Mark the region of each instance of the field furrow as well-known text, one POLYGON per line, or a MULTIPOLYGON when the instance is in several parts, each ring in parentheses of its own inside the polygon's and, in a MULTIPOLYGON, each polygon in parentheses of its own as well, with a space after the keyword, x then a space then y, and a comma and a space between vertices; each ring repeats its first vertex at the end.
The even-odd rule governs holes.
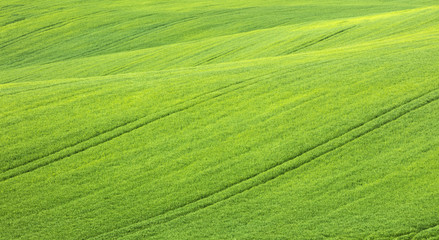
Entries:
POLYGON ((439 161, 439 4, 434 0, 358 0, 274 1, 138 0, 116 1, 45 0, 26 2, 22 0, 0 1, 0 239, 365 239, 435 239, 439 237, 439 161))
POLYGON ((225 188, 205 196, 203 196, 196 200, 169 210, 159 215, 146 220, 96 237, 96 239, 101 239, 116 238, 122 236, 126 236, 156 224, 162 224, 183 216, 190 214, 231 198, 239 194, 266 183, 300 167, 320 157, 356 140, 357 139, 383 126, 392 122, 409 113, 430 103, 439 99, 439 90, 435 89, 408 101, 406 103, 392 108, 370 120, 352 128, 348 131, 332 139, 330 139, 276 165, 254 175, 248 177, 230 185, 225 188), (290 162, 296 160, 293 164, 290 162))

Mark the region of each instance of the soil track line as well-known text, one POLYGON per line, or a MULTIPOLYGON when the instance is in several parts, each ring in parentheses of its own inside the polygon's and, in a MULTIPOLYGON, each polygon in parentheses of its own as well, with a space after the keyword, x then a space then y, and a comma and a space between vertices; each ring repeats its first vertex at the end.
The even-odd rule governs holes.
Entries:
POLYGON ((87 14, 80 17, 75 17, 70 19, 66 19, 65 21, 55 23, 30 31, 29 32, 19 36, 11 39, 4 42, 0 43, 0 48, 3 48, 15 43, 31 35, 36 34, 42 33, 55 29, 62 27, 80 20, 86 19, 89 15, 90 16, 101 12, 98 11, 93 13, 87 14))
POLYGON ((155 117, 150 115, 139 118, 111 128, 101 133, 96 134, 86 139, 74 144, 65 147, 43 156, 30 160, 23 164, 15 167, 0 174, 0 181, 4 181, 9 179, 45 166, 51 163, 58 161, 109 141, 113 139, 164 118, 175 114, 225 95, 246 87, 253 85, 269 77, 273 72, 261 76, 247 79, 230 84, 197 96, 168 108, 164 112, 158 113, 155 117), (200 100, 198 99, 208 96, 205 98, 200 100), (222 92, 220 91, 226 89, 227 90, 222 92))
MULTIPOLYGON (((49 208, 44 208, 42 209, 37 213, 30 214, 33 215, 38 214, 54 209, 58 209, 63 206, 68 205, 79 200, 86 198, 92 198, 102 194, 107 194, 109 189, 112 187, 107 185, 94 191, 87 193, 87 195, 80 196, 74 197, 60 204, 61 205, 52 206, 49 208)), ((301 101, 297 101, 297 105, 296 105, 290 109, 289 108, 290 111, 304 104, 315 100, 325 95, 325 94, 321 95, 318 95, 307 98, 301 101)), ((136 189, 137 189, 142 186, 141 185, 137 185, 134 187, 130 187, 127 193, 129 193, 136 189)), ((236 158, 244 154, 249 153, 250 149, 238 154, 232 158, 236 158)), ((128 184, 123 184, 125 185, 119 185, 127 189, 128 184)), ((158 154, 154 154, 148 157, 157 156, 157 155, 158 154)), ((2 218, 3 217, 0 217, 0 222, 2 218)), ((25 216, 21 217, 22 218, 25 216)))
POLYGON ((334 37, 347 31, 351 29, 356 27, 356 25, 349 27, 338 31, 329 35, 325 36, 326 37, 321 38, 306 42, 298 46, 297 47, 286 52, 284 54, 288 55, 299 51, 312 46, 329 39, 334 37))
POLYGON ((435 224, 430 225, 418 230, 412 238, 412 239, 416 239, 417 236, 423 232, 427 231, 431 229, 433 229, 439 226, 439 225, 435 223, 435 224))
MULTIPOLYGON (((397 234, 387 235, 386 237, 397 239, 416 239, 416 235, 417 236, 423 232, 433 229, 439 226, 438 224, 432 224, 425 227, 423 227, 419 229, 402 233, 397 234)), ((370 238, 371 235, 367 236, 370 238)))
POLYGON ((0 48, 4 48, 19 41, 20 40, 30 35, 38 33, 42 33, 47 31, 67 25, 68 24, 63 22, 59 22, 57 23, 51 24, 37 29, 29 32, 17 37, 6 41, 1 43, 0 48))
MULTIPOLYGON (((157 32, 168 28, 176 25, 188 22, 198 18, 195 16, 191 16, 193 17, 187 17, 165 23, 160 24, 156 24, 152 26, 149 26, 146 30, 127 36, 118 39, 103 45, 101 45, 87 51, 80 55, 80 56, 85 57, 97 56, 96 53, 99 53, 102 49, 106 49, 106 51, 111 50, 118 47, 121 43, 126 43, 148 35, 148 34, 157 33, 157 32)), ((132 21, 134 20, 129 20, 132 21)), ((112 52, 115 53, 117 52, 112 52)))
POLYGON ((221 202, 275 179, 310 162, 347 144, 357 139, 394 121, 411 112, 439 99, 439 89, 434 89, 406 101, 399 105, 386 110, 367 121, 357 125, 349 129, 345 132, 333 138, 329 139, 294 156, 286 159, 275 165, 270 167, 263 171, 252 175, 227 186, 212 193, 206 194, 192 201, 165 211, 162 213, 145 220, 93 237, 95 239, 103 239, 114 238, 122 235, 126 236, 146 229, 152 226, 165 223, 221 202))
POLYGON ((27 92, 32 91, 48 88, 50 88, 56 86, 64 85, 72 83, 75 83, 75 81, 69 81, 71 82, 66 82, 58 83, 50 85, 39 87, 27 89, 21 90, 23 91, 18 91, 2 94, 1 93, 0 97, 5 96, 13 95, 27 92))

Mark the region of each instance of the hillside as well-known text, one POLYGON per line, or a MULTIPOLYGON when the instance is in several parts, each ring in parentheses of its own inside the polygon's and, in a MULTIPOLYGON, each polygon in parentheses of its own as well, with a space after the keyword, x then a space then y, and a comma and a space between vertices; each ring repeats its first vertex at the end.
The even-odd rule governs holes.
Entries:
POLYGON ((431 0, 343 1, 319 0, 230 1, 144 0, 115 1, 43 0, 28 2, 21 0, 0 1, 0 239, 376 239, 439 239, 439 2, 431 0))

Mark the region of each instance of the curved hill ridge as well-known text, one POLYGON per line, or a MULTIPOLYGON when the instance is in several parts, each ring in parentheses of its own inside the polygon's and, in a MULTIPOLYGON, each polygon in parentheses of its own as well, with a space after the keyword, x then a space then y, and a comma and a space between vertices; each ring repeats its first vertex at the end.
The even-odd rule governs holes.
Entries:
POLYGON ((439 84, 439 5, 434 1, 301 1, 104 1, 37 1, 7 0, 0 5, 0 239, 374 239, 435 239, 439 238, 439 84))

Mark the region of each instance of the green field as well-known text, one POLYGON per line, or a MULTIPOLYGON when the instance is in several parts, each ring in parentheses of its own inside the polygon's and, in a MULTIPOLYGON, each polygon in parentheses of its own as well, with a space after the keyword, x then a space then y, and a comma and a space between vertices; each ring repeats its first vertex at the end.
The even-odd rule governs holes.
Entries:
POLYGON ((439 2, 435 0, 316 0, 312 1, 296 0, 218 0, 111 0, 107 1, 53 0, 2 0, 0 4, 0 239, 439 239, 439 2))

